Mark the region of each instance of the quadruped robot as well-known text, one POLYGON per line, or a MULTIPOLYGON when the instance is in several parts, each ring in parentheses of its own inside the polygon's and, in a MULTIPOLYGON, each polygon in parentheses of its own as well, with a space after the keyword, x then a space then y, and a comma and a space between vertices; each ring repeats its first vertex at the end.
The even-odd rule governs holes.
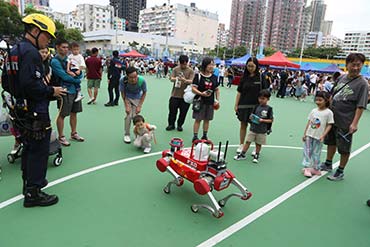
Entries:
POLYGON ((209 140, 200 140, 194 141, 191 148, 183 148, 183 140, 180 138, 173 138, 170 143, 171 148, 162 152, 162 158, 156 161, 156 165, 159 171, 164 172, 168 172, 174 178, 164 187, 163 191, 168 195, 171 191, 171 186, 174 184, 180 187, 183 185, 185 179, 193 183, 195 191, 201 195, 207 195, 212 204, 195 204, 191 205, 191 210, 196 214, 201 207, 207 210, 215 217, 220 219, 224 214, 221 208, 225 206, 228 200, 232 197, 238 197, 243 200, 248 200, 252 195, 243 184, 239 182, 231 171, 227 169, 225 160, 228 147, 228 142, 226 142, 225 153, 221 152, 221 141, 219 144, 218 150, 214 149, 214 144, 209 140), (217 202, 212 190, 221 191, 229 187, 231 183, 240 190, 240 193, 232 193, 217 202))

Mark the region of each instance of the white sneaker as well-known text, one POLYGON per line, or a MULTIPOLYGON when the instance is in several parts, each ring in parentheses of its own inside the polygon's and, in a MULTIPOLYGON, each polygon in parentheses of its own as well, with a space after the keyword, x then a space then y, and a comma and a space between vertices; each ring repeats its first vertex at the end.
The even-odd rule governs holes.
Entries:
POLYGON ((251 154, 251 156, 253 156, 254 157, 256 153, 255 149, 254 149, 251 154))
POLYGON ((236 151, 237 154, 240 154, 241 153, 243 148, 243 144, 240 144, 236 151))
POLYGON ((123 138, 125 143, 130 143, 131 141, 131 139, 129 135, 125 135, 124 138, 123 138))
POLYGON ((88 102, 86 103, 89 105, 95 101, 95 99, 94 98, 90 98, 88 102))
POLYGON ((151 152, 151 147, 146 147, 146 149, 145 147, 143 152, 146 154, 147 154, 151 152))
POLYGON ((81 93, 82 92, 78 92, 76 99, 75 98, 74 102, 78 102, 82 100, 84 97, 81 93))

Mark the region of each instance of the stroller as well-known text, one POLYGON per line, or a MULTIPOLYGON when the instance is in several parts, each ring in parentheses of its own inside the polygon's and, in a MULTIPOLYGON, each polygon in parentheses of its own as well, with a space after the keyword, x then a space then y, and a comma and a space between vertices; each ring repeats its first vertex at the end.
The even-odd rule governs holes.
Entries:
MULTIPOLYGON (((50 141, 49 156, 57 155, 53 159, 54 166, 59 166, 62 164, 63 160, 61 144, 59 142, 56 137, 56 132, 52 130, 50 141)), ((7 155, 7 159, 10 164, 12 164, 20 157, 22 153, 23 145, 21 141, 20 134, 16 127, 10 129, 11 133, 15 138, 17 143, 12 151, 7 155)), ((6 108, 9 114, 13 126, 15 126, 16 115, 14 111, 14 101, 10 94, 9 94, 4 91, 2 91, 1 95, 3 102, 1 107, 6 108)))

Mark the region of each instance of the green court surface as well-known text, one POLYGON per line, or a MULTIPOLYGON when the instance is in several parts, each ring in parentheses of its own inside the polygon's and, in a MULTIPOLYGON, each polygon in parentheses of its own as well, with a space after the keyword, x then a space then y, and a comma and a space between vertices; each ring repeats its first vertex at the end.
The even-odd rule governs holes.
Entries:
MULTIPOLYGON (((268 146, 264 147, 258 165, 253 164, 250 156, 245 161, 234 161, 233 157, 238 143, 239 124, 233 110, 236 88, 221 88, 221 109, 216 112, 209 131, 209 137, 216 143, 229 141, 231 146, 228 151, 228 167, 254 195, 248 202, 233 197, 224 208, 224 217, 217 219, 204 210, 194 213, 190 210, 190 204, 208 201, 195 192, 192 184, 186 181, 183 187, 174 187, 170 195, 163 193, 163 188, 171 178, 169 174, 159 172, 155 164, 162 151, 169 148, 170 137, 183 137, 186 147, 191 144, 193 122, 190 110, 182 132, 164 130, 167 125, 168 106, 171 84, 168 80, 146 77, 148 84, 148 93, 142 113, 148 122, 157 126, 156 136, 157 142, 149 155, 143 155, 142 151, 123 143, 123 125, 124 111, 121 101, 119 107, 109 108, 103 107, 107 100, 106 79, 103 83, 97 105, 86 105, 87 99, 83 100, 84 112, 78 115, 78 132, 87 139, 85 143, 73 142, 71 146, 63 149, 64 163, 59 167, 54 167, 50 159, 48 173, 49 182, 57 181, 45 191, 59 195, 60 201, 56 206, 44 208, 23 208, 21 196, 20 159, 10 166, 5 157, 12 147, 13 139, 8 137, 0 138, 0 163, 3 169, 0 182, 0 247, 35 246, 39 247, 126 246, 224 246, 343 246, 370 247, 370 208, 364 204, 370 197, 369 135, 370 111, 365 111, 357 133, 354 138, 353 151, 358 151, 349 163, 344 181, 330 182, 324 176, 316 181, 307 179, 300 173, 302 154, 302 136, 308 113, 315 106, 311 99, 306 102, 298 102, 291 98, 281 99, 272 96, 270 104, 274 109, 275 120, 272 133, 268 138, 268 146), (290 191, 292 196, 279 201, 271 207, 269 203, 290 191), (302 190, 291 190, 298 185, 302 185, 302 190), (67 177, 82 171, 87 171, 74 177, 67 177), (8 203, 13 197, 14 203, 8 203), (65 181, 57 180, 66 177, 65 181)), ((217 198, 237 190, 231 186, 227 190, 214 193, 217 198)), ((54 102, 51 106, 53 119, 56 114, 54 102)), ((66 135, 71 131, 66 123, 66 135)), ((83 87, 86 92, 86 81, 83 87)))

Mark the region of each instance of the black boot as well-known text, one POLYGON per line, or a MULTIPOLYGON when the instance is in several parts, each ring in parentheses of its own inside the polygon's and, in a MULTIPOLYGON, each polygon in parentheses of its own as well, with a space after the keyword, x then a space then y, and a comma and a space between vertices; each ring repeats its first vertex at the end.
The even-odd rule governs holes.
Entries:
MULTIPOLYGON (((26 193, 26 189, 27 185, 26 184, 26 180, 23 180, 23 184, 22 193, 24 196, 26 193)), ((41 184, 41 188, 45 188, 48 184, 48 180, 46 179, 44 179, 44 181, 42 185, 41 184)))
POLYGON ((27 187, 26 190, 24 201, 24 207, 44 206, 50 206, 56 204, 58 201, 58 197, 55 195, 49 195, 38 188, 34 187, 27 187))

